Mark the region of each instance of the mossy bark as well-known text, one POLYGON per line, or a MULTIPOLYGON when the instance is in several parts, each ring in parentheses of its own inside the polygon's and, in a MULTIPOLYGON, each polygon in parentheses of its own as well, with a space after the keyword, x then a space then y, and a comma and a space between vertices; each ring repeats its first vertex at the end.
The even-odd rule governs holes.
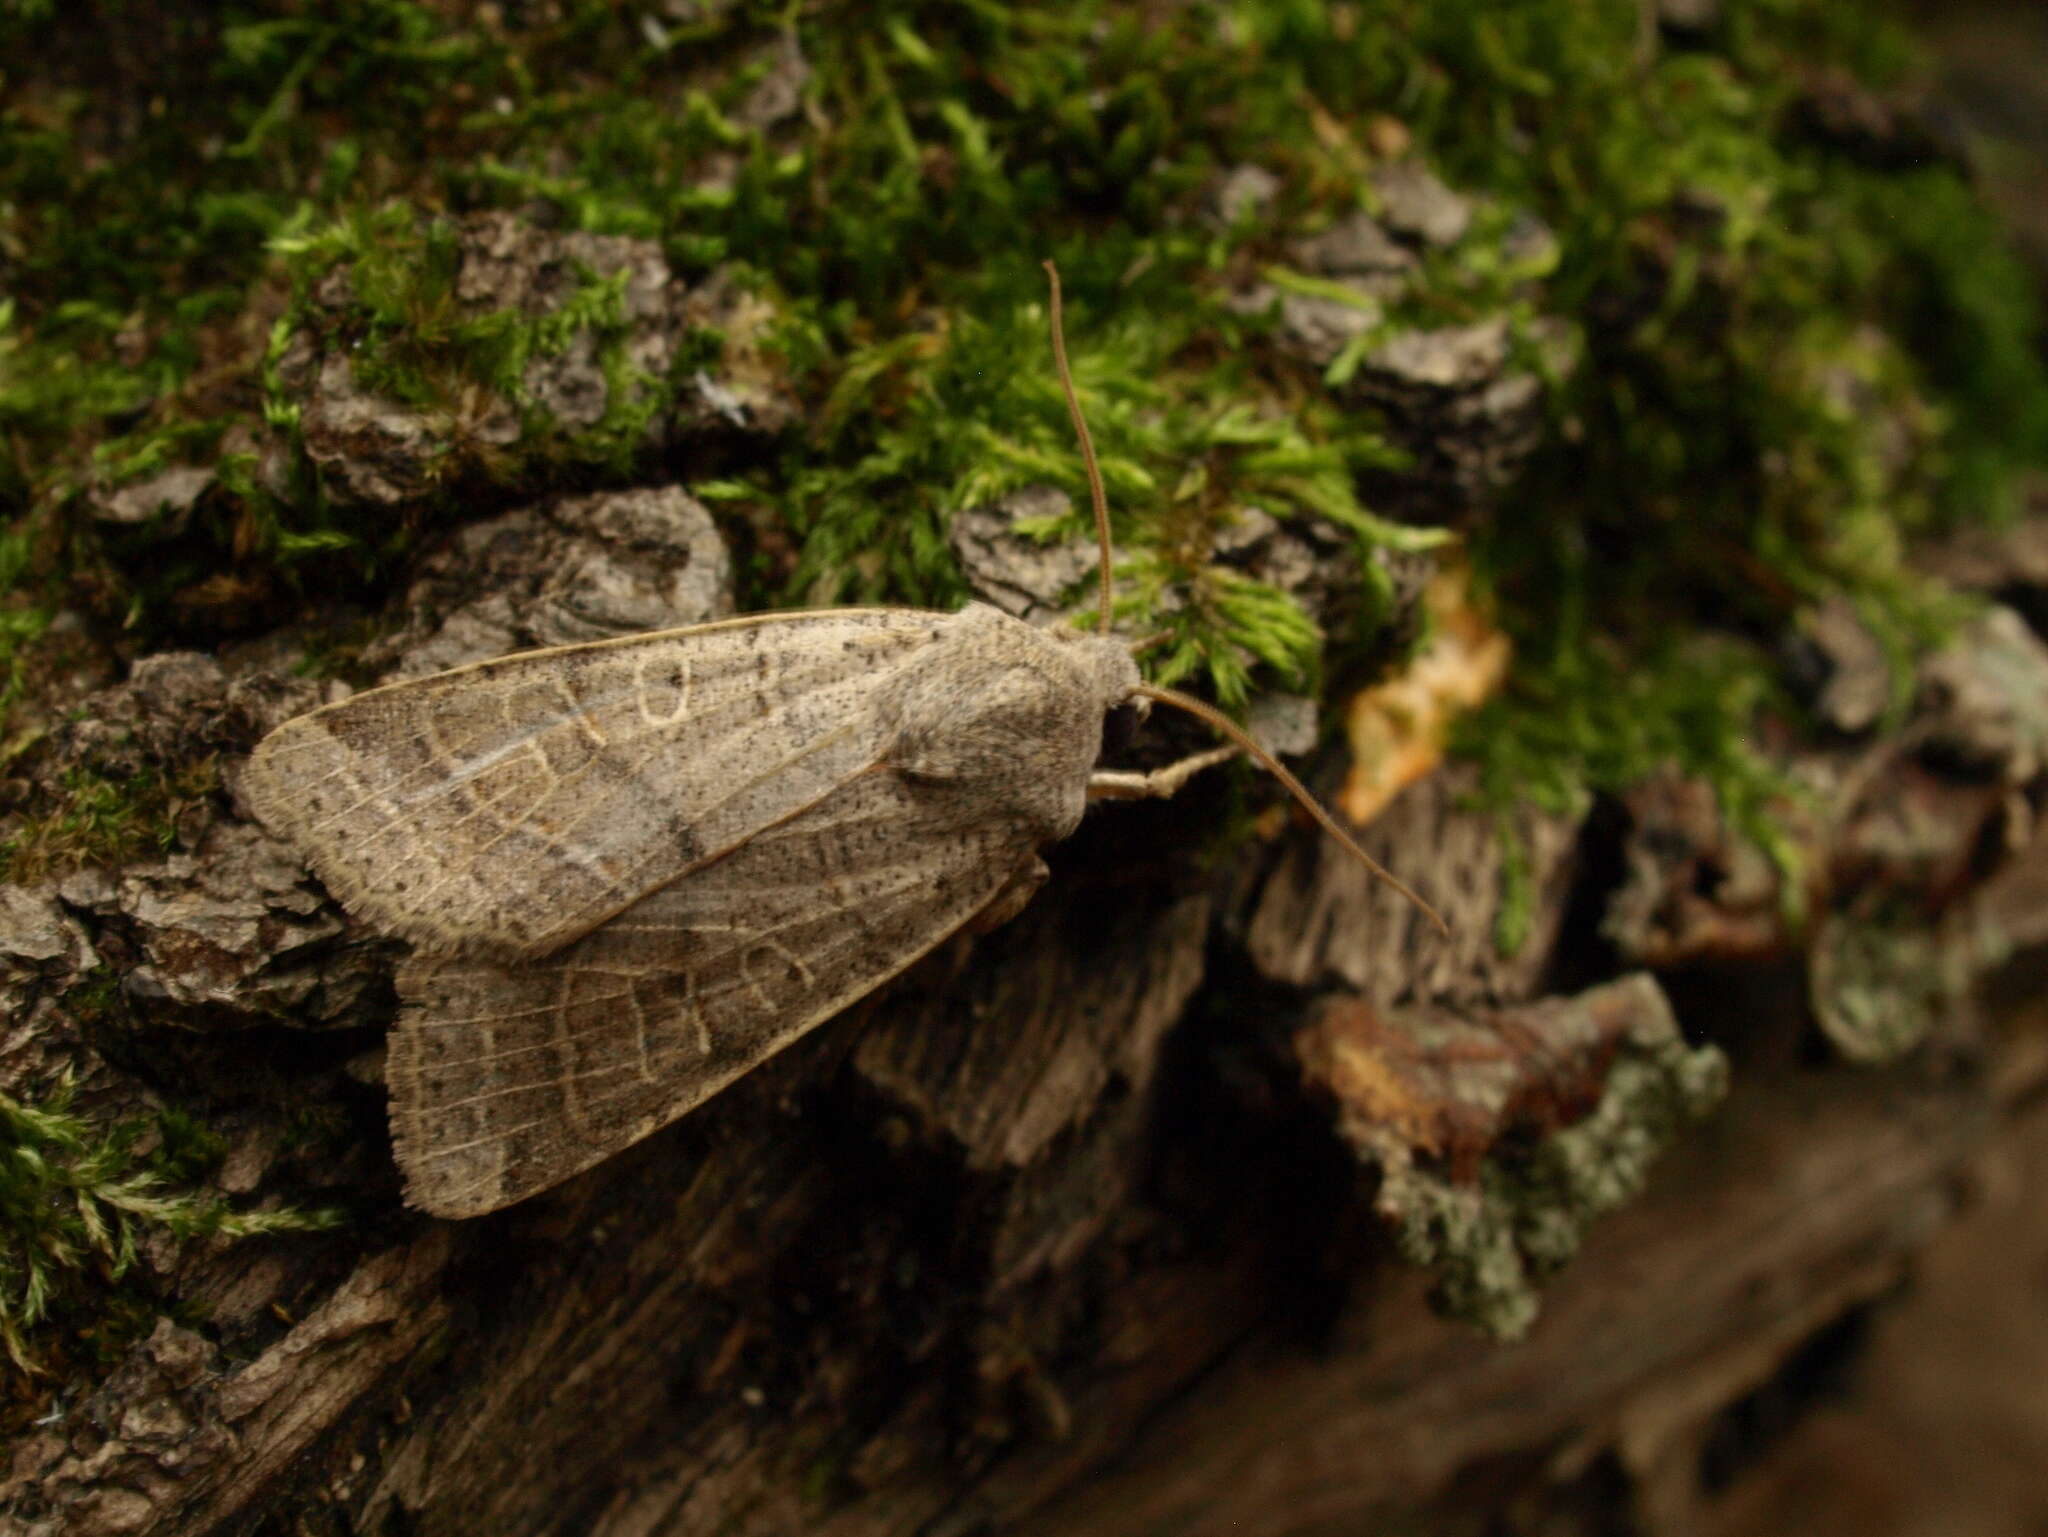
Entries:
MULTIPOLYGON (((1008 7, 773 18, 722 5, 464 14, 341 0, 262 20, 115 23, 118 90, 70 19, 9 17, 73 95, 10 85, 22 299, 0 330, 8 691, 0 991, 8 1284, 12 1395, 0 1514, 23 1533, 1066 1533, 1695 1528, 1756 1420, 1897 1287, 2041 1088, 2037 981, 2048 936, 2044 525, 1992 516, 2048 433, 2048 387, 2022 293, 1928 121, 1840 69, 1883 70, 1886 46, 1811 5, 1008 7), (1076 605, 1079 466, 1042 347, 1038 257, 1051 253, 1078 296, 1077 367, 1117 505, 1121 615, 1156 670, 1244 709, 1452 924, 1444 939, 1249 778, 1210 775, 1169 803, 1097 808, 1020 919, 956 941, 679 1123, 552 1193, 471 1223, 430 1221, 399 1204, 380 1079, 398 944, 349 920, 235 797, 239 761, 265 730, 355 684, 782 601, 989 602, 1040 620, 1076 605), (76 164, 39 112, 107 150, 76 164)), ((1195 746, 1161 731, 1121 767, 1195 746)))

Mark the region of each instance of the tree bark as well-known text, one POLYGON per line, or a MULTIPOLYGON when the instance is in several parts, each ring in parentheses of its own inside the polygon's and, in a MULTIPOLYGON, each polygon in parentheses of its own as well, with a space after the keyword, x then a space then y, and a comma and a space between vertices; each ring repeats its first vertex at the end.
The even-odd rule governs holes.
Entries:
MULTIPOLYGON (((2048 1068, 2030 1013, 2048 938, 2048 841, 2015 847, 2043 769, 2020 731, 2048 653, 2016 620, 1929 662, 1912 719, 1893 735, 1792 753, 1817 794, 1804 834, 1810 917, 1795 925, 1768 869, 1678 780, 1580 821, 1532 816, 1518 832, 1541 901, 1523 951, 1494 951, 1501 830, 1460 798, 1455 770, 1413 785, 1368 832, 1375 851, 1453 915, 1448 941, 1284 820, 1216 865, 1197 857, 1225 790, 1099 813, 1056 855, 1050 888, 1008 929, 956 942, 677 1125, 539 1200, 459 1225, 401 1212, 378 1126, 376 1042, 394 949, 341 919, 280 847, 228 809, 200 813, 188 853, 9 894, 11 1065, 63 1048, 100 1062, 88 1093, 116 1103, 147 1080, 210 1096, 235 1141, 222 1182, 244 1193, 356 1191, 349 1228, 145 1255, 158 1281, 200 1304, 204 1325, 162 1320, 105 1379, 17 1435, 0 1508, 21 1533, 349 1530, 433 1533, 1340 1532, 1398 1519, 1446 1530, 1617 1499, 1660 1532, 1704 1529, 1715 1459, 1759 1394, 1792 1390, 1813 1351, 1893 1291, 1964 1201, 1975 1161, 2037 1102, 2048 1068), (1963 980, 1871 1036, 1857 998, 1901 946, 1963 980), (66 1002, 96 959, 151 1002, 150 1022, 113 1029, 66 1002), (1870 947, 1819 950, 1854 925, 1885 939, 1870 947), (292 1109, 345 1111, 294 1131, 292 1109)), ((307 702, 314 686, 175 657, 141 668, 90 713, 236 746, 307 702)), ((572 507, 496 531, 545 551, 595 525, 572 507)), ((2015 562, 1977 549, 1982 587, 2011 588, 2015 562)))

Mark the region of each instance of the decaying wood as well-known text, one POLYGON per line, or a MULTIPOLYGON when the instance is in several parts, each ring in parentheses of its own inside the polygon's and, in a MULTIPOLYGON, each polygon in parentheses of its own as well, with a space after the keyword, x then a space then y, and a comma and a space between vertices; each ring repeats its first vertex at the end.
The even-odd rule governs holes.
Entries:
MULTIPOLYGON (((527 1206, 456 1226, 402 1212, 382 1126, 381 1043, 399 949, 349 921, 226 797, 200 797, 167 853, 0 894, 0 1086, 15 1092, 77 1067, 84 1103, 125 1109, 160 1096, 200 1108, 233 1144, 222 1182, 247 1201, 349 1199, 343 1233, 149 1251, 138 1263, 203 1324, 161 1323, 100 1382, 55 1395, 9 1449, 0 1531, 195 1534, 264 1528, 447 1534, 1338 1533, 1385 1521, 1467 1530, 1511 1507, 1534 1519, 1615 1483, 1644 1523, 1679 1532, 1699 1515, 1701 1449, 1816 1333, 1889 1291, 1964 1199, 1976 1153, 2048 1083, 2032 996, 2047 935, 2036 675, 2048 651, 2003 610, 1991 635, 1931 666, 1907 721, 1880 731, 1843 688, 1841 741, 1774 745, 1813 794, 1796 891, 1682 779, 1658 780, 1589 820, 1528 815, 1517 833, 1537 904, 1524 948, 1493 952, 1504 852, 1452 769, 1409 788, 1367 838, 1454 916, 1450 947, 1284 816, 1220 864, 1209 857, 1226 786, 1195 784, 1175 803, 1098 811, 1057 851, 1049 893, 1006 929, 958 938, 683 1121, 527 1206), (1648 1167, 1655 1137, 1621 1092, 1629 1078, 1667 1093, 1671 1143, 1638 1196, 1570 1234, 1578 1255, 1557 1269, 1559 1225, 1529 1193, 1575 1148, 1596 1179, 1648 1167), (1429 1294, 1504 1253, 1522 1268, 1491 1296, 1541 1299, 1523 1340, 1504 1346, 1434 1310, 1429 1294), (1931 947, 1947 979, 1899 1033, 1864 1030, 1884 957, 1905 942, 1931 947), (1503 1199, 1509 1243, 1458 1247, 1424 1222, 1503 1199), (92 975, 118 977, 135 1017, 115 1028, 80 1012, 73 991, 92 975), (1723 1057, 1734 1085, 1725 1105, 1687 1127, 1723 1057)), ((685 497, 631 508, 553 505, 478 534, 497 562, 450 560, 385 669, 463 660, 464 631, 541 638, 580 615, 636 612, 709 554, 685 497)), ((53 737, 48 767, 237 754, 333 690, 289 675, 282 648, 235 659, 154 658, 53 737)), ((1000 584, 1047 608, 1065 579, 1003 558, 1000 584)), ((1996 562, 1979 584, 2027 609, 2039 581, 1996 562)))

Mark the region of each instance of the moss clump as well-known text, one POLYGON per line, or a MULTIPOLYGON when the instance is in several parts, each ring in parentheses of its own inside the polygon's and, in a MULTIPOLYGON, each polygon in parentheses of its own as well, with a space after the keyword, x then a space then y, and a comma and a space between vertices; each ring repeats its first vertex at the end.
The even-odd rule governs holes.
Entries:
POLYGON ((1688 644, 1670 636, 1653 640, 1651 649, 1630 654, 1612 635, 1584 634, 1578 644, 1540 648, 1515 676, 1513 692, 1458 720, 1455 741, 1481 767, 1480 797, 1497 809, 1496 822, 1508 853, 1496 941, 1503 953, 1515 954, 1526 935, 1534 895, 1519 847, 1513 807, 1533 805, 1559 815, 1576 815, 1590 790, 1619 790, 1669 767, 1711 784, 1730 826, 1765 850, 1780 870, 1785 901, 1797 903, 1804 889, 1796 846, 1783 829, 1781 808, 1803 793, 1754 742, 1747 728, 1761 710, 1792 710, 1768 656, 1760 648, 1725 638, 1688 644))
MULTIPOLYGON (((1119 574, 1120 608, 1167 631, 1153 667, 1163 682, 1198 676, 1229 703, 1245 699, 1256 664, 1299 686, 1313 674, 1323 640, 1301 610, 1275 588, 1210 564, 1210 545, 1241 507, 1256 506, 1279 518, 1323 518, 1353 533, 1367 573, 1372 549, 1422 549, 1444 538, 1433 530, 1405 528, 1371 515, 1357 495, 1357 475, 1399 459, 1379 432, 1318 395, 1298 394, 1286 410, 1244 360, 1264 322, 1232 315, 1215 295, 1114 326, 1074 319, 1071 360, 1113 506, 1142 513, 1145 544, 1119 574), (1169 590, 1184 602, 1161 605, 1169 590)), ((967 596, 945 542, 948 514, 1032 485, 1057 484, 1086 507, 1085 474, 1057 381, 1047 364, 1047 322, 1042 273, 1017 271, 1003 310, 961 315, 942 328, 865 346, 853 354, 821 417, 822 451, 796 461, 780 499, 805 542, 791 587, 810 601, 900 599, 945 606, 967 596)), ((1085 537, 1084 513, 1027 530, 1047 539, 1085 537)))
MULTIPOLYGON (((0 44, 48 66, 9 87, 0 127, 0 200, 14 306, 0 326, 0 499, 31 556, 10 569, 24 630, 61 598, 153 638, 269 619, 298 585, 371 595, 442 505, 386 515, 332 509, 293 456, 291 410, 263 381, 292 272, 350 254, 367 368, 402 398, 441 399, 480 379, 500 389, 559 335, 518 321, 454 317, 445 302, 445 217, 511 207, 563 229, 653 239, 685 277, 724 263, 782 318, 767 343, 815 408, 812 430, 718 474, 802 540, 794 571, 765 559, 745 577, 754 601, 840 596, 945 603, 960 593, 941 533, 950 509, 1029 478, 1079 484, 1045 364, 1038 259, 1057 258, 1069 284, 1084 392, 1108 454, 1136 607, 1190 593, 1159 664, 1239 700, 1255 677, 1308 677, 1325 643, 1279 593, 1208 573, 1207 537, 1236 505, 1339 518, 1367 555, 1396 537, 1358 504, 1358 476, 1393 459, 1380 421, 1332 398, 1361 364, 1363 340, 1320 368, 1287 356, 1268 317, 1233 312, 1225 293, 1286 266, 1289 241, 1370 203, 1366 173, 1405 142, 1481 201, 1468 239, 1433 255, 1388 324, 1454 324, 1542 310, 1571 319, 1581 365, 1558 390, 1553 441, 1506 514, 1472 531, 1473 560, 1521 641, 1519 681, 1470 747, 1511 794, 1540 746, 1545 779, 1572 790, 1608 787, 1642 761, 1609 738, 1632 720, 1602 704, 1615 656, 1632 651, 1635 716, 1680 739, 1738 807, 1758 796, 1742 752, 1755 685, 1708 702, 1670 633, 1709 626, 1766 645, 1802 603, 1845 595, 1903 658, 1941 618, 1899 553, 1913 533, 2002 514, 2016 468, 2048 460, 2048 390, 2031 287, 1950 165, 1878 162, 1811 132, 1797 98, 1818 70, 1847 70, 1881 86, 1911 68, 1910 49, 1882 20, 1819 0, 1728 0, 1713 27, 1678 44, 1646 36, 1635 0, 1389 0, 1343 5, 1241 0, 1170 6, 893 3, 843 12, 709 6, 690 24, 629 18, 594 0, 501 16, 388 0, 315 0, 283 16, 208 9, 134 17, 148 78, 113 82, 67 12, 19 6, 0 14, 0 44), (216 465, 219 479, 178 528, 107 532, 88 515, 95 486, 173 458, 216 465), (1214 175, 1248 161, 1273 174, 1274 196, 1224 227, 1200 211, 1214 175), (1525 211, 1555 234, 1538 259, 1499 235, 1525 211)), ((636 464, 637 424, 623 416, 576 472, 597 479, 704 468, 636 464)), ((612 295, 595 280, 559 324, 609 334, 612 295)), ((658 410, 661 389, 612 392, 658 410)), ((537 460, 499 467, 521 485, 537 460)))
POLYGON ((141 1240, 153 1229, 179 1239, 217 1236, 232 1238, 334 1227, 338 1213, 287 1209, 239 1212, 201 1186, 225 1150, 219 1139, 182 1113, 167 1110, 106 1125, 75 1109, 73 1084, 65 1079, 36 1104, 0 1095, 0 1349, 18 1374, 17 1392, 54 1365, 54 1359, 104 1361, 147 1326, 163 1307, 132 1275, 141 1240))
POLYGON ((51 803, 34 807, 0 844, 0 878, 24 882, 47 878, 90 864, 116 864, 137 857, 168 852, 175 842, 178 816, 218 788, 218 760, 211 756, 175 766, 151 765, 131 775, 114 775, 81 763, 64 771, 51 803))
MULTIPOLYGON (((604 466, 623 474, 647 426, 669 402, 671 381, 635 373, 627 351, 626 268, 600 272, 579 264, 574 285, 543 309, 494 309, 462 301, 456 292, 462 230, 451 219, 422 217, 407 205, 392 203, 374 209, 356 208, 318 230, 278 237, 271 248, 284 259, 298 297, 294 324, 317 329, 324 345, 347 356, 355 384, 401 405, 435 413, 448 420, 452 463, 441 465, 438 480, 457 480, 465 471, 508 482, 537 464, 564 461, 604 466), (530 390, 530 367, 587 338, 610 387, 601 420, 572 429, 551 419, 530 390), (514 413, 517 444, 487 440, 480 433, 493 410, 514 413), (347 297, 313 301, 311 291, 338 276, 347 297)), ((274 421, 290 417, 295 408, 271 379, 268 409, 274 421)))

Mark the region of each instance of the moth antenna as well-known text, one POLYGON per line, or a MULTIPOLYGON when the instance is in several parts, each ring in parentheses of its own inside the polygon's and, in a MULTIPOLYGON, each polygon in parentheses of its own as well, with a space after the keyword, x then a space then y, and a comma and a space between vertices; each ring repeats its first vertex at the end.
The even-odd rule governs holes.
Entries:
POLYGON ((1064 339, 1061 283, 1055 263, 1048 259, 1042 264, 1049 277, 1051 338, 1056 368, 1066 400, 1072 425, 1079 441, 1089 485, 1100 548, 1100 633, 1107 636, 1112 628, 1113 609, 1111 532, 1105 490, 1092 440, 1071 376, 1064 339))
POLYGON ((1413 903, 1447 940, 1451 935, 1450 927, 1440 913, 1414 890, 1369 855, 1283 764, 1226 714, 1203 701, 1171 689, 1141 684, 1136 691, 1138 695, 1197 717, 1253 757, 1272 774, 1339 844, 1381 881, 1413 903))
MULTIPOLYGON (((1271 773, 1335 840, 1377 878, 1417 906, 1447 940, 1451 936, 1447 922, 1432 905, 1363 850, 1289 770, 1224 713, 1194 697, 1172 690, 1143 684, 1135 691, 1141 696, 1195 716, 1240 747, 1271 773)), ((1042 263, 1050 283, 1050 328, 1055 364, 1086 470, 1100 548, 1100 632, 1106 635, 1111 631, 1113 612, 1111 536, 1106 494, 1094 446, 1073 383, 1064 340, 1062 292, 1057 266, 1050 258, 1042 263)), ((1133 648, 1134 654, 1170 637, 1156 634, 1133 648)))
POLYGON ((1132 643, 1130 649, 1133 657, 1141 657, 1174 639, 1174 632, 1170 630, 1161 630, 1132 643))

